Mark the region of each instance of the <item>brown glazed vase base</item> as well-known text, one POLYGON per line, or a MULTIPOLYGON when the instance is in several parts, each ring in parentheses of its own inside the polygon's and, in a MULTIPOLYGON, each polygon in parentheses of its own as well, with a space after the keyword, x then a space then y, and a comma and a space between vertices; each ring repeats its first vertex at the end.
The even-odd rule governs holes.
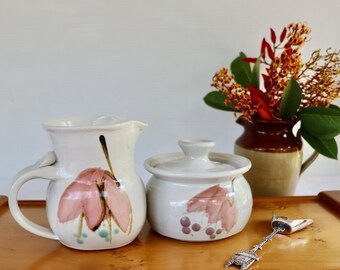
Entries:
POLYGON ((290 196, 294 195, 299 178, 302 160, 302 151, 300 150, 289 152, 266 152, 247 149, 235 144, 234 149, 235 154, 243 156, 249 159, 252 163, 252 168, 244 175, 248 182, 251 188, 253 196, 290 196))

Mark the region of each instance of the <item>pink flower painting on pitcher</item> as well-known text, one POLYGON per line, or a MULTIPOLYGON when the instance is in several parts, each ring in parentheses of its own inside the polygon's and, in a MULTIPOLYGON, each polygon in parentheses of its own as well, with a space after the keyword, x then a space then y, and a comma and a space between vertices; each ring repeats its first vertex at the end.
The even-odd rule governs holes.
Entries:
POLYGON ((218 185, 214 185, 191 198, 187 203, 187 213, 199 212, 203 212, 208 219, 208 225, 206 228, 202 228, 202 225, 197 222, 192 222, 188 216, 185 216, 181 218, 180 222, 182 226, 182 232, 185 234, 191 234, 189 233, 204 231, 206 235, 213 239, 224 231, 229 232, 233 228, 237 221, 238 214, 236 206, 236 202, 232 192, 228 192, 228 189, 223 188, 218 185))
MULTIPOLYGON (((120 230, 125 233, 130 233, 132 222, 132 211, 128 195, 122 190, 119 182, 112 172, 99 168, 89 168, 80 172, 74 181, 66 188, 61 197, 58 209, 58 218, 61 223, 65 223, 73 220, 79 218, 78 224, 77 239, 78 243, 82 243, 81 237, 85 235, 82 232, 83 220, 84 218, 88 228, 95 232, 105 220, 108 225, 108 230, 99 232, 100 236, 105 238, 110 241, 112 240, 112 218, 120 230)), ((104 152, 111 171, 112 167, 109 158, 104 137, 101 137, 100 140, 102 144, 104 152)))

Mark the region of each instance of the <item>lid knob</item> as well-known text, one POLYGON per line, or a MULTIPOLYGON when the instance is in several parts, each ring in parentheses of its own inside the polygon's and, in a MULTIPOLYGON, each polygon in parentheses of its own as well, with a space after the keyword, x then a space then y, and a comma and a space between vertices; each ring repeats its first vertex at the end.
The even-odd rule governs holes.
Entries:
POLYGON ((215 142, 208 140, 180 140, 178 143, 185 155, 185 159, 192 160, 192 159, 206 161, 210 161, 208 156, 211 150, 215 145, 215 142))
POLYGON ((224 177, 235 176, 243 173, 249 170, 250 166, 250 161, 242 157, 228 154, 210 152, 215 145, 215 142, 208 140, 197 140, 188 139, 184 140, 179 140, 178 143, 183 152, 181 153, 170 153, 147 159, 145 163, 145 167, 149 172, 162 177, 170 177, 169 180, 184 181, 194 181, 198 180, 210 182, 213 178, 215 182, 218 178, 224 181, 224 177))

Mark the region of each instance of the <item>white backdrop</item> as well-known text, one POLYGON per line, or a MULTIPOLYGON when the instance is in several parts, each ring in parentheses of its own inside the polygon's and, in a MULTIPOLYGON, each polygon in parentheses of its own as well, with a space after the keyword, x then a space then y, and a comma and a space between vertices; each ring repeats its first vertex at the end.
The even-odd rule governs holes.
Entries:
MULTIPOLYGON (((262 38, 269 35, 269 26, 279 31, 291 22, 307 21, 312 30, 311 41, 304 46, 303 54, 307 57, 314 49, 331 47, 340 49, 339 20, 340 0, 268 0, 248 1, 216 0, 147 0, 141 1, 105 0, 44 0, 0 0, 0 118, 1 122, 0 145, 0 194, 7 194, 12 178, 18 170, 34 162, 51 148, 49 139, 40 124, 47 119, 72 115, 111 114, 148 122, 149 126, 142 134, 136 147, 136 169, 145 182, 150 177, 143 167, 145 158, 161 153, 178 151, 177 141, 181 138, 204 138, 216 141, 215 151, 232 153, 234 140, 241 134, 242 129, 234 123, 234 114, 214 110, 206 106, 201 99, 211 90, 210 83, 213 75, 221 66, 228 66, 241 50, 252 56, 258 55, 262 38)), ((302 177, 298 192, 302 194, 340 187, 339 161, 319 157, 315 163, 302 177), (311 184, 313 191, 308 190, 311 184)), ((44 183, 38 181, 23 188, 22 198, 44 198, 44 183)), ((305 145, 306 156, 312 150, 305 145)))

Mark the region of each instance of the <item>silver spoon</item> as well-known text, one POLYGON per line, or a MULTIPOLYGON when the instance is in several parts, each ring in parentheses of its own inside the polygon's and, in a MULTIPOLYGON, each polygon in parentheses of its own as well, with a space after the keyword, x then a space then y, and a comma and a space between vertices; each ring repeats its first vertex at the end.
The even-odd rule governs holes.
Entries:
POLYGON ((245 270, 249 268, 254 262, 260 260, 256 253, 257 250, 261 249, 267 242, 271 241, 273 237, 277 234, 291 234, 304 228, 312 224, 314 220, 310 219, 301 219, 291 220, 286 217, 282 216, 276 216, 274 212, 272 216, 271 226, 273 230, 270 234, 263 239, 262 242, 256 245, 251 249, 246 251, 237 252, 234 256, 225 263, 225 267, 228 267, 232 265, 236 265, 241 267, 240 270, 245 270))

